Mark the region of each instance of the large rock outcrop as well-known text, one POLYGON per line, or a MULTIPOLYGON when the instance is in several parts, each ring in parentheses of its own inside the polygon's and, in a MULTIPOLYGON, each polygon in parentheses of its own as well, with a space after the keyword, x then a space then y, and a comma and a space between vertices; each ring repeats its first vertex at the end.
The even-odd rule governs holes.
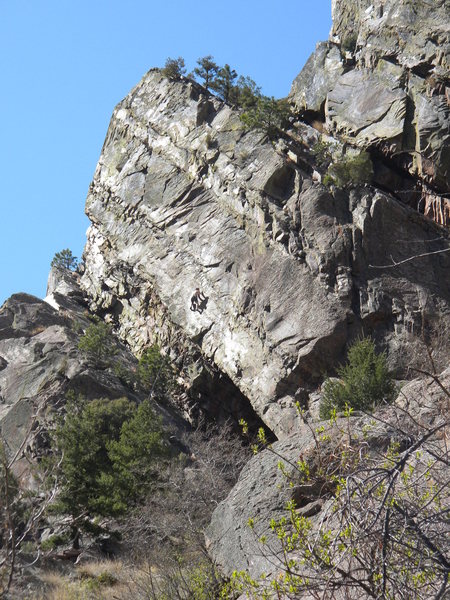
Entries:
MULTIPOLYGON (((336 0, 333 4, 333 26, 329 42, 320 44, 292 85, 290 97, 298 109, 320 114, 328 131, 339 135, 361 147, 371 146, 392 159, 398 167, 432 185, 439 194, 440 211, 430 209, 428 213, 445 224, 450 223, 450 204, 441 194, 447 192, 450 184, 450 29, 448 17, 449 4, 446 0, 410 2, 406 0, 374 0, 352 1, 336 0)), ((411 200, 415 205, 420 204, 421 197, 416 190, 411 200)))
MULTIPOLYGON (((391 352, 408 356, 400 341, 403 332, 448 313, 449 284, 445 274, 449 264, 449 253, 426 256, 391 269, 377 267, 448 248, 441 229, 379 190, 368 187, 331 191, 312 180, 312 158, 299 140, 317 139, 316 131, 304 124, 286 140, 274 145, 261 134, 244 130, 238 113, 191 80, 171 81, 152 69, 115 109, 86 203, 86 212, 92 222, 84 254, 85 266, 82 283, 93 310, 114 320, 120 334, 137 353, 147 344, 156 340, 171 352, 187 382, 198 369, 219 374, 227 392, 220 400, 226 407, 247 397, 258 415, 277 436, 285 436, 298 425, 294 401, 303 400, 322 375, 340 358, 349 337, 363 331, 373 333, 391 352), (198 285, 208 297, 202 313, 190 311, 190 295, 198 285)), ((201 403, 205 393, 197 388, 196 399, 201 403)))
MULTIPOLYGON (((270 449, 265 449, 250 460, 242 471, 238 481, 226 499, 216 509, 206 533, 208 550, 221 571, 228 577, 235 571, 245 571, 253 578, 259 578, 264 572, 271 581, 286 570, 286 565, 280 541, 270 525, 272 518, 276 521, 287 516, 286 505, 289 500, 295 499, 297 514, 310 519, 314 530, 325 522, 327 528, 333 529, 333 512, 329 510, 333 500, 333 491, 329 480, 314 474, 320 464, 319 454, 326 461, 336 460, 348 447, 350 430, 353 441, 362 440, 362 455, 377 457, 373 463, 376 467, 383 463, 382 457, 391 443, 396 442, 404 450, 438 425, 447 422, 444 431, 448 431, 448 390, 450 385, 450 369, 446 369, 437 382, 431 378, 414 380, 404 386, 393 406, 380 408, 375 412, 375 418, 359 415, 332 425, 328 422, 305 425, 300 432, 274 444, 270 449), (311 479, 305 482, 299 469, 295 468, 300 459, 310 466, 311 479), (260 540, 263 535, 267 538, 264 546, 260 540), (250 519, 255 523, 253 528, 249 526, 250 519), (285 466, 280 470, 280 460, 285 466)), ((437 434, 437 448, 441 448, 445 457, 445 434, 437 434)), ((305 598, 316 597, 305 593, 305 598)), ((364 593, 357 598, 368 597, 364 593)))
MULTIPOLYGON (((136 370, 137 359, 120 343, 112 365, 96 364, 85 356, 78 348, 78 342, 91 321, 87 306, 79 287, 77 274, 55 268, 50 272, 47 301, 27 294, 13 294, 0 309, 0 437, 10 458, 15 455, 37 459, 48 451, 49 440, 46 432, 48 425, 57 415, 63 413, 68 393, 82 394, 86 399, 127 397, 136 402, 142 401, 146 396, 145 390, 141 390, 129 383, 127 375, 136 370), (120 365, 120 371, 113 365, 120 365)), ((182 426, 181 419, 165 408, 155 407, 174 432, 182 426)), ((15 462, 15 470, 23 477, 30 477, 29 462, 24 458, 15 462)))

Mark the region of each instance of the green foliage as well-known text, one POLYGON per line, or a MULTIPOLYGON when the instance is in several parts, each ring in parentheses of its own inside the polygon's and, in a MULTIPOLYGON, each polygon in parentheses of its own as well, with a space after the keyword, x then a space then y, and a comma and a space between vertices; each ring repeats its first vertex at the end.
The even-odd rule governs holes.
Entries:
POLYGON ((139 361, 137 371, 138 378, 142 386, 151 393, 159 396, 163 395, 169 391, 173 385, 174 381, 174 376, 173 369, 171 365, 169 357, 162 355, 158 346, 155 343, 144 351, 139 361))
POLYGON ((211 87, 224 102, 234 102, 235 98, 234 89, 235 89, 234 82, 238 76, 235 70, 231 68, 229 64, 225 64, 225 66, 219 69, 215 78, 211 85, 211 87))
POLYGON ((330 164, 332 159, 331 150, 331 144, 322 140, 319 140, 312 146, 311 151, 315 158, 317 162, 318 167, 322 169, 327 168, 330 164))
POLYGON ((108 364, 111 357, 116 354, 118 350, 114 339, 112 335, 112 330, 110 325, 96 318, 96 321, 88 326, 84 334, 80 339, 78 345, 78 349, 88 358, 98 364, 108 364))
POLYGON ((341 45, 343 50, 346 51, 353 53, 355 52, 357 41, 358 36, 357 32, 353 32, 351 31, 346 35, 345 35, 342 41, 341 45))
POLYGON ((234 94, 235 96, 236 104, 246 110, 256 107, 258 99, 262 97, 261 90, 254 80, 247 76, 240 76, 237 81, 236 89, 234 94))
POLYGON ((58 512, 71 514, 74 518, 83 513, 105 516, 122 512, 116 511, 111 496, 111 491, 105 483, 105 477, 113 473, 113 467, 107 448, 111 441, 119 439, 121 428, 125 421, 131 417, 133 408, 129 400, 125 398, 113 400, 99 399, 88 402, 81 397, 68 402, 64 422, 57 427, 55 434, 58 452, 62 456, 59 472, 61 487, 58 499, 58 512))
MULTIPOLYGON (((248 519, 248 525, 268 564, 277 564, 277 571, 254 579, 248 571, 235 571, 226 585, 221 590, 220 599, 229 600, 239 597, 267 600, 278 598, 345 598, 350 588, 352 598, 413 598, 419 600, 444 597, 448 583, 448 511, 443 507, 448 507, 450 499, 448 481, 448 453, 446 445, 438 442, 449 422, 444 415, 432 424, 421 425, 416 415, 410 415, 403 410, 388 412, 386 422, 382 412, 378 412, 375 448, 359 435, 361 421, 343 423, 335 420, 328 428, 327 444, 315 434, 315 446, 306 457, 298 462, 298 468, 291 471, 292 463, 287 457, 283 470, 289 490, 296 471, 299 476, 297 489, 315 489, 318 496, 324 499, 326 508, 318 517, 305 517, 293 499, 287 502, 284 516, 277 515, 266 523, 256 517, 248 519), (380 435, 386 443, 392 435, 409 441, 409 447, 394 440, 381 452, 380 435), (385 426, 384 432, 379 426, 382 422, 385 426)), ((365 425, 370 429, 376 421, 366 420, 365 425)), ((281 455, 268 448, 278 459, 281 455)))
POLYGON ((113 478, 109 480, 110 487, 115 490, 116 502, 124 504, 124 511, 129 501, 135 501, 145 496, 158 478, 158 469, 160 465, 160 460, 168 456, 168 448, 165 444, 162 435, 163 427, 161 418, 157 416, 151 408, 149 399, 141 403, 131 418, 123 423, 118 440, 112 440, 107 445, 108 455, 113 465, 113 478))
POLYGON ((55 431, 56 454, 60 457, 56 474, 59 480, 60 490, 55 508, 56 512, 72 515, 73 519, 80 519, 78 526, 88 526, 88 517, 122 515, 130 505, 135 502, 149 489, 156 479, 155 462, 168 453, 164 443, 161 419, 157 418, 146 400, 138 408, 126 398, 87 400, 79 397, 68 401, 65 420, 60 422, 55 431))
POLYGON ((41 551, 45 552, 56 549, 60 546, 70 543, 70 536, 66 533, 64 534, 55 534, 50 536, 42 542, 41 541, 40 547, 41 551))
POLYGON ((337 370, 340 380, 334 381, 327 379, 324 384, 322 399, 320 407, 320 418, 329 419, 333 410, 342 411, 348 406, 354 409, 371 410, 383 401, 390 402, 395 398, 395 386, 386 364, 386 353, 377 354, 373 341, 369 338, 364 338, 354 343, 350 348, 348 354, 348 363, 337 370))
POLYGON ((214 62, 212 55, 208 55, 198 59, 197 63, 199 66, 195 68, 193 72, 195 76, 203 80, 203 84, 206 89, 210 88, 215 77, 220 67, 214 62))
POLYGON ((129 388, 133 389, 136 382, 136 374, 134 371, 127 367, 119 360, 113 364, 113 371, 116 376, 122 384, 129 388))
POLYGON ((322 180, 323 186, 324 184, 327 188, 328 187, 335 184, 335 181, 333 177, 327 173, 323 178, 322 180))
POLYGON ((184 59, 181 57, 174 59, 170 57, 166 59, 165 65, 161 72, 164 76, 170 79, 175 80, 179 79, 184 76, 186 72, 184 59))
POLYGON ((373 165, 369 153, 363 150, 360 154, 353 157, 344 157, 340 160, 332 164, 329 170, 329 175, 331 176, 338 187, 346 187, 350 185, 355 185, 368 183, 372 180, 373 174, 373 165))
POLYGON ((73 256, 70 249, 64 249, 61 251, 56 253, 53 258, 51 262, 51 267, 58 267, 74 271, 78 265, 78 261, 77 257, 73 256))
POLYGON ((283 129, 287 126, 289 117, 291 113, 289 103, 285 100, 277 100, 273 97, 267 97, 263 96, 258 98, 255 105, 241 115, 241 120, 247 129, 259 130, 265 133, 272 139, 278 136, 283 129))

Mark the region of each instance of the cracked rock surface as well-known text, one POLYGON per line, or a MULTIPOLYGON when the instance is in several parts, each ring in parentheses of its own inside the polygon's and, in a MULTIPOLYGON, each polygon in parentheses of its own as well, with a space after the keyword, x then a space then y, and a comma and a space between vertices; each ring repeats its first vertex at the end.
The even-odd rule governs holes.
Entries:
MULTIPOLYGON (((293 83, 290 98, 300 110, 321 112, 327 129, 331 133, 336 132, 360 147, 373 146, 394 157, 400 167, 433 185, 442 193, 447 192, 450 184, 450 28, 448 16, 450 7, 448 0, 418 0, 414 2, 407 0, 333 0, 333 25, 329 42, 321 43, 293 83)), ((448 201, 443 200, 445 214, 444 223, 449 223, 450 207, 448 201)))
MULTIPOLYGON (((327 422, 304 425, 298 434, 292 435, 255 455, 242 470, 238 481, 228 496, 215 510, 206 533, 206 542, 209 553, 224 574, 230 577, 234 571, 246 570, 252 578, 259 578, 264 572, 270 579, 275 579, 278 573, 284 573, 283 553, 280 541, 270 527, 271 518, 277 521, 284 517, 289 521, 285 505, 290 499, 296 502, 296 512, 299 516, 310 517, 313 530, 324 524, 332 530, 335 522, 331 508, 333 501, 332 490, 320 476, 305 482, 296 466, 299 460, 305 461, 313 472, 320 462, 317 457, 320 453, 324 461, 328 460, 347 443, 347 428, 351 426, 353 439, 364 439, 370 455, 379 457, 395 438, 402 442, 401 434, 412 425, 407 411, 423 426, 434 427, 448 411, 448 396, 432 378, 413 380, 404 386, 393 406, 380 408, 376 412, 377 422, 369 415, 351 417, 350 424, 340 418, 334 426, 327 422), (290 479, 281 472, 280 461, 284 464, 284 471, 290 475, 290 479), (264 545, 259 541, 262 536, 267 537, 264 545), (253 529, 248 525, 251 518, 254 524, 253 529)), ((440 376, 440 382, 447 390, 450 383, 450 369, 446 369, 440 376)), ((305 592, 304 598, 313 597, 305 592)))
MULTIPOLYGON (((0 435, 10 457, 26 448, 33 459, 38 458, 47 451, 49 442, 46 432, 48 420, 53 420, 59 412, 63 411, 68 391, 83 395, 86 399, 127 397, 136 402, 142 401, 147 395, 141 390, 135 390, 116 373, 113 365, 95 365, 78 350, 79 339, 91 322, 88 315, 87 305, 80 290, 76 274, 53 268, 49 278, 48 295, 45 301, 28 294, 13 294, 0 309, 0 435)), ((122 372, 132 372, 136 367, 137 361, 125 347, 119 344, 114 361, 121 364, 122 372)), ((167 425, 171 427, 182 422, 166 410, 156 407, 167 425)), ((29 472, 29 465, 25 460, 16 462, 15 469, 24 478, 29 472)))
MULTIPOLYGON (((88 231, 82 287, 90 299, 90 308, 113 320, 122 336, 137 354, 156 339, 176 360, 188 380, 194 354, 197 367, 212 369, 230 382, 231 395, 222 397, 221 406, 234 402, 232 388, 249 399, 256 413, 279 438, 288 435, 299 426, 294 403, 319 381, 323 372, 341 358, 348 337, 364 330, 373 334, 390 352, 406 354, 397 336, 426 313, 429 319, 448 312, 449 285, 444 275, 450 255, 424 257, 420 263, 402 265, 395 270, 371 268, 407 258, 415 253, 447 247, 437 227, 384 193, 368 187, 332 192, 311 179, 312 167, 305 158, 304 145, 316 132, 306 125, 296 132, 297 141, 270 143, 262 134, 244 131, 237 112, 188 79, 171 81, 152 69, 115 109, 85 207, 92 224, 88 231), (190 311, 190 297, 197 286, 207 297, 201 313, 190 311)), ((391 105, 402 101, 403 94, 395 91, 391 105)))

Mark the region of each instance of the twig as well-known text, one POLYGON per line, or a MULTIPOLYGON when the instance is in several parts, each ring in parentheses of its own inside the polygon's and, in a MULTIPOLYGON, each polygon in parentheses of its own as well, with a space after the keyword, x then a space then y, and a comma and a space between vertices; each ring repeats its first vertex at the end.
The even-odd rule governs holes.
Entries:
POLYGON ((445 248, 447 249, 443 249, 435 251, 419 254, 408 258, 398 262, 395 261, 391 255, 392 264, 386 265, 373 265, 369 264, 369 268, 379 269, 383 269, 394 268, 401 265, 419 258, 430 256, 447 252, 450 252, 450 248, 445 248))

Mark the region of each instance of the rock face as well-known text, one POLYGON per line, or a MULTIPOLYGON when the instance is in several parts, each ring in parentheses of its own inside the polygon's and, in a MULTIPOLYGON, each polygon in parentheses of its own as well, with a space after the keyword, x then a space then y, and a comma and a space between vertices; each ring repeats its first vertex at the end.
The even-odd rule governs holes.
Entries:
MULTIPOLYGON (((352 1, 336 0, 333 4, 333 26, 329 42, 320 44, 294 82, 289 96, 299 109, 321 113, 328 131, 342 135, 358 146, 377 148, 395 160, 398 166, 430 183, 442 193, 447 192, 450 181, 450 30, 448 16, 449 3, 445 0, 410 2, 406 0, 374 0, 352 1)), ((447 225, 450 207, 445 200, 441 200, 447 225)))
MULTIPOLYGON (((332 427, 330 423, 305 425, 300 432, 274 444, 271 450, 264 450, 249 461, 242 471, 238 481, 227 498, 216 509, 206 533, 208 550, 215 562, 227 577, 234 571, 246 570, 252 578, 258 578, 264 573, 269 576, 269 580, 275 579, 278 572, 283 572, 283 556, 280 543, 270 527, 271 519, 278 520, 287 514, 285 508, 287 501, 295 499, 299 516, 310 517, 313 527, 325 519, 328 528, 332 529, 332 517, 328 510, 332 496, 324 483, 312 477, 310 483, 296 483, 295 476, 291 481, 295 485, 291 488, 279 467, 280 459, 284 463, 286 472, 296 472, 292 468, 300 459, 309 465, 312 473, 319 452, 328 459, 345 440, 346 432, 351 426, 352 437, 364 439, 364 444, 374 456, 380 457, 392 441, 410 445, 405 431, 413 431, 418 424, 426 431, 436 426, 448 413, 448 396, 437 383, 430 379, 412 381, 403 388, 393 407, 386 407, 377 411, 376 418, 356 416, 351 418, 349 424, 344 421, 332 427), (268 538, 264 547, 259 541, 262 535, 268 538), (249 527, 249 519, 254 519, 254 529, 249 527)), ((450 384, 450 368, 440 375, 440 382, 448 391, 450 384)), ((313 597, 305 593, 305 598, 313 597)))
MULTIPOLYGON (((311 179, 312 157, 298 139, 317 139, 317 131, 305 125, 274 146, 261 134, 244 131, 237 112, 191 80, 170 81, 153 69, 115 109, 85 207, 92 224, 88 232, 82 286, 89 297, 91 309, 113 320, 122 336, 136 353, 155 340, 172 352, 187 383, 199 371, 218 374, 226 392, 219 403, 221 407, 243 406, 242 397, 248 398, 257 414, 279 438, 289 434, 298 426, 294 402, 303 399, 342 354, 348 338, 363 331, 373 334, 392 354, 408 355, 400 340, 403 332, 447 313, 450 294, 447 272, 449 253, 427 256, 394 269, 377 267, 417 255, 448 248, 441 230, 385 193, 369 187, 331 191, 311 179), (190 295, 198 285, 207 296, 202 313, 190 311, 190 295)), ((395 113, 404 99, 404 92, 394 88, 388 100, 395 113)), ((206 378, 194 391, 195 402, 205 403, 205 388, 213 389, 206 378)))
MULTIPOLYGON (((113 367, 94 366, 78 349, 78 341, 86 328, 91 322, 75 273, 53 269, 50 275, 47 302, 27 294, 16 294, 10 297, 0 309, 0 435, 9 455, 27 449, 30 457, 35 458, 46 452, 48 442, 45 432, 48 419, 53 419, 56 413, 64 407, 67 392, 71 390, 89 399, 103 397, 110 398, 127 397, 137 402, 144 400, 145 393, 135 390, 124 381, 123 374, 136 368, 137 361, 125 347, 119 345, 116 360, 122 366, 122 375, 117 375, 113 367)), ((21 475, 28 472, 26 462, 17 461, 15 467, 21 475)), ((162 410, 166 424, 174 426, 177 422, 172 415, 162 410)))

